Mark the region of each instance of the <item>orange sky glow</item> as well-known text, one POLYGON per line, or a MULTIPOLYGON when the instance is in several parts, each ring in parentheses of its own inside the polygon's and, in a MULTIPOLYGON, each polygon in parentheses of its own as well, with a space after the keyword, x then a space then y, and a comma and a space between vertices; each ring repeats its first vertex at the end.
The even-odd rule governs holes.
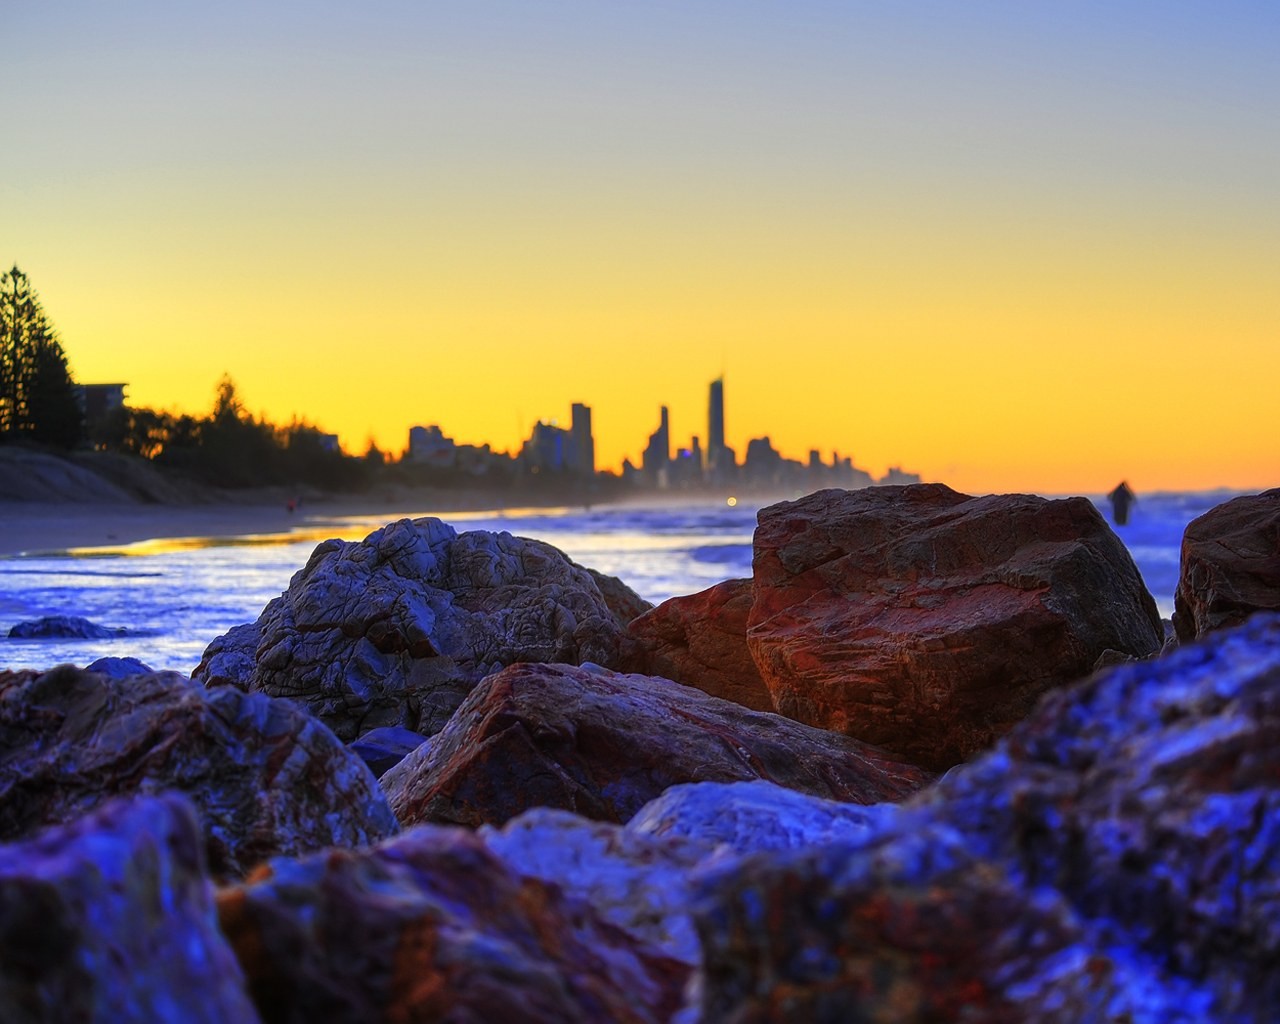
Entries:
POLYGON ((126 381, 133 404, 205 412, 225 371, 250 410, 284 423, 296 414, 338 434, 347 450, 404 450, 410 425, 436 423, 457 441, 515 451, 536 420, 568 421, 572 401, 592 406, 600 467, 636 459, 667 404, 676 444, 706 433, 707 383, 724 374, 728 444, 767 434, 786 456, 837 450, 877 476, 895 464, 966 491, 1103 492, 1125 477, 1139 490, 1280 486, 1280 191, 1280 74, 1271 51, 1280 17, 1271 5, 1063 4, 887 5, 829 3, 664 5, 375 4, 361 12, 322 3, 278 14, 236 2, 194 14, 156 3, 27 5, 16 17, 0 89, 26 117, 24 154, 0 171, 0 259, 31 276, 80 381, 126 381))

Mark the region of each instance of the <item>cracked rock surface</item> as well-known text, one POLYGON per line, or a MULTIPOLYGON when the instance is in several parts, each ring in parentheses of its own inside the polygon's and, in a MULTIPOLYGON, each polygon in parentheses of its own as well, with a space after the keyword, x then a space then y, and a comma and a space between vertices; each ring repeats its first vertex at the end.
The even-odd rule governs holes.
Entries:
POLYGON ((211 643, 192 678, 209 685, 225 684, 295 700, 347 742, 377 727, 400 726, 428 736, 438 732, 480 678, 516 662, 618 663, 624 628, 591 574, 548 543, 485 531, 459 532, 436 518, 392 522, 359 542, 329 541, 320 544, 280 597, 270 602, 255 623, 237 627, 211 643))
POLYGON ((399 828, 369 769, 325 728, 288 702, 225 687, 206 691, 176 672, 161 672, 117 678, 64 666, 45 672, 0 672, 0 840, 20 839, 47 825, 73 820, 115 796, 181 791, 199 810, 210 871, 235 878, 270 856, 302 853, 331 846, 360 846, 391 835, 399 828))

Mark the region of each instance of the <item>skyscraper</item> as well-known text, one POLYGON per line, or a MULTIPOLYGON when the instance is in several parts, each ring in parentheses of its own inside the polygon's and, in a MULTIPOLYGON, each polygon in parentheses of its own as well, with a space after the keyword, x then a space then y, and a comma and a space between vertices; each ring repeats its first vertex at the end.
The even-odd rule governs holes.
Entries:
POLYGON ((705 463, 707 479, 713 482, 723 482, 734 467, 734 458, 732 450, 725 444, 724 417, 724 384, 722 376, 710 382, 708 405, 708 430, 705 463))
POLYGON ((595 474, 594 453, 594 442, 592 434, 591 408, 581 403, 574 403, 571 407, 571 434, 573 447, 574 469, 585 476, 590 477, 595 474))

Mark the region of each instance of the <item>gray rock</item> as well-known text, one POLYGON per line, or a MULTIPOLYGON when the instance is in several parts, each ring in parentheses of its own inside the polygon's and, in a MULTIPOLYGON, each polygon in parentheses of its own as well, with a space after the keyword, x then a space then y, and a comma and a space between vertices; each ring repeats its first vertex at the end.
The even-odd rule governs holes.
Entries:
POLYGON ((514 662, 617 663, 624 632, 590 574, 547 543, 479 530, 460 534, 436 518, 393 522, 358 543, 331 540, 320 545, 281 597, 271 602, 254 625, 239 627, 211 644, 192 677, 209 685, 228 684, 298 701, 346 742, 380 726, 401 726, 428 736, 438 732, 479 679, 514 662))
POLYGON ((423 744, 429 742, 427 737, 400 727, 382 727, 368 732, 348 745, 350 750, 361 758, 370 768, 374 775, 379 777, 423 744))
POLYGON ((85 671, 103 674, 116 678, 126 678, 130 676, 149 673, 153 670, 136 658, 128 657, 104 657, 96 660, 85 667, 85 671))
POLYGON ((47 616, 39 619, 17 623, 9 630, 8 637, 16 639, 111 639, 130 635, 126 629, 103 627, 82 617, 70 616, 47 616))
POLYGON ((17 839, 49 824, 70 821, 116 795, 177 790, 188 795, 200 812, 210 868, 219 875, 238 876, 271 855, 301 853, 332 846, 359 846, 393 834, 399 828, 369 769, 324 727, 290 703, 225 687, 207 691, 177 673, 164 672, 121 679, 64 666, 48 672, 0 672, 0 839, 17 839))

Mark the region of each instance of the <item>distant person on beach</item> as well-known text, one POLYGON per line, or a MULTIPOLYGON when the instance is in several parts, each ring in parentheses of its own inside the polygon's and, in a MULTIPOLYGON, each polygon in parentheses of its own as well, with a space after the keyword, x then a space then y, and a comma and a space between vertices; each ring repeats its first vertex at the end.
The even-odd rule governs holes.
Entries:
POLYGON ((1112 505, 1114 522, 1118 526, 1126 526, 1130 507, 1137 499, 1135 494, 1126 481, 1122 481, 1108 496, 1112 505))

